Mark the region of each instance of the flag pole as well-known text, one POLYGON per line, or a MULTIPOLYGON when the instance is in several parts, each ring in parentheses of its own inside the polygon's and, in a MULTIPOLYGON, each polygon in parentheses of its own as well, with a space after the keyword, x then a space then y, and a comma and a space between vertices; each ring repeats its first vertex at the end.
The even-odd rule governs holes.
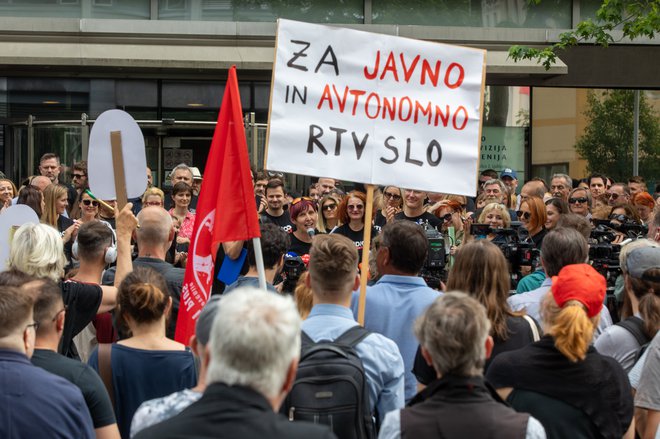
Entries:
POLYGON ((259 288, 267 292, 265 273, 261 244, 259 236, 258 237, 253 238, 253 245, 258 275, 259 284, 259 288))
POLYGON ((363 326, 364 324, 365 309, 366 305, 366 292, 369 270, 369 258, 371 238, 373 204, 374 192, 375 186, 370 184, 365 186, 367 190, 366 199, 364 227, 363 248, 360 279, 360 291, 358 305, 358 323, 363 326))

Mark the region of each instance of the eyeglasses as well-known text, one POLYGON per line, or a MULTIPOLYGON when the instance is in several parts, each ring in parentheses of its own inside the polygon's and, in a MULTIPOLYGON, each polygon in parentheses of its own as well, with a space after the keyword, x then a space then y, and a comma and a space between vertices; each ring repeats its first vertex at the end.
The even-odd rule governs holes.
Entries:
POLYGON ((622 214, 610 214, 608 218, 610 221, 614 220, 624 223, 622 222, 626 222, 628 218, 626 215, 622 214))
POLYGON ((519 218, 524 218, 525 220, 529 220, 531 217, 531 213, 529 212, 517 211, 516 214, 518 217, 519 218))
POLYGON ((606 197, 609 199, 611 199, 615 200, 619 198, 619 194, 617 193, 606 193, 606 197))
POLYGON ((582 204, 587 202, 588 200, 589 199, 585 197, 581 197, 579 198, 569 198, 568 201, 569 204, 578 204, 576 203, 582 204))
POLYGON ((327 211, 331 211, 336 209, 337 208, 337 204, 333 203, 332 204, 328 204, 323 206, 322 209, 327 211))
POLYGON ((92 205, 93 207, 97 207, 99 206, 99 202, 95 200, 85 199, 81 201, 85 206, 89 206, 92 205))
POLYGON ((72 178, 75 179, 79 178, 83 178, 87 175, 83 174, 72 174, 72 178))
POLYGON ((295 205, 304 200, 311 202, 313 202, 313 200, 311 198, 307 197, 299 197, 295 199, 291 202, 291 205, 295 205))
POLYGON ((383 197, 397 201, 401 200, 402 197, 398 194, 394 194, 386 192, 384 194, 383 192, 383 197))
POLYGON ((347 208, 349 210, 362 210, 364 209, 364 205, 348 205, 347 208))
POLYGON ((33 323, 26 325, 26 327, 25 329, 32 327, 33 327, 35 331, 37 331, 40 325, 39 322, 34 321, 33 323))

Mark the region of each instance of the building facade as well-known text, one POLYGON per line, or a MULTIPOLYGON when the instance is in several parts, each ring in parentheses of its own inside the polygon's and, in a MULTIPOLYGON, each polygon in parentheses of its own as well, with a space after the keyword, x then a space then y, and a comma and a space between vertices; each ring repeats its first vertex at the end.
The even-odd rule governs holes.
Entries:
POLYGON ((561 120, 573 117, 579 133, 580 108, 577 87, 660 89, 658 70, 659 48, 655 40, 620 43, 607 49, 585 45, 567 51, 549 71, 534 62, 513 63, 506 55, 511 44, 541 46, 557 41, 559 34, 585 18, 593 17, 599 2, 594 0, 545 0, 534 6, 523 0, 47 0, 0 0, 0 169, 17 181, 35 172, 38 159, 45 152, 58 152, 67 166, 86 157, 90 125, 101 112, 115 107, 127 111, 137 120, 145 136, 147 159, 159 184, 169 169, 183 160, 203 169, 229 66, 237 66, 252 162, 257 168, 262 166, 277 18, 286 18, 487 49, 486 106, 482 144, 482 167, 515 167, 524 179, 530 172, 545 173, 555 164, 565 164, 571 174, 579 176, 585 166, 570 151, 570 135, 557 136, 561 120))

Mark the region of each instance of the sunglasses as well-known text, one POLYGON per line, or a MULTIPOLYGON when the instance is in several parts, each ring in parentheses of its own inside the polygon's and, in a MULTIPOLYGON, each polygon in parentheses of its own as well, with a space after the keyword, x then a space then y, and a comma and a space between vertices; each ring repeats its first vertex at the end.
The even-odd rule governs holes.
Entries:
POLYGON ((327 211, 331 211, 336 209, 337 208, 337 204, 333 203, 332 204, 328 204, 323 206, 322 209, 327 211))
POLYGON ((146 206, 162 206, 163 203, 158 201, 153 201, 144 203, 146 206))
POLYGON ((568 201, 569 204, 578 204, 576 203, 582 204, 587 202, 588 200, 589 199, 585 197, 581 197, 579 198, 569 198, 568 201))
POLYGON ((72 174, 72 178, 75 179, 79 178, 83 178, 87 175, 83 174, 72 174))
POLYGON ((447 222, 451 221, 453 213, 448 213, 438 218, 442 220, 442 221, 447 222))
POLYGON ((622 214, 612 214, 607 218, 611 221, 612 220, 616 220, 623 223, 624 222, 626 222, 628 218, 626 215, 622 214))
POLYGON ((304 200, 306 201, 313 202, 313 201, 311 198, 307 197, 299 197, 295 199, 291 202, 291 205, 295 205, 304 200))
POLYGON ((617 193, 607 193, 606 195, 608 199, 612 199, 615 200, 619 198, 619 194, 617 193))
POLYGON ((347 208, 349 210, 362 210, 364 209, 364 205, 348 205, 347 208))
POLYGON ((525 220, 529 220, 531 217, 531 213, 529 212, 517 211, 516 214, 518 217, 519 218, 524 218, 525 220))
POLYGON ((92 206, 97 207, 99 206, 99 202, 95 200, 94 200, 84 199, 86 200, 82 200, 82 202, 85 206, 89 206, 92 205, 92 206))
POLYGON ((401 200, 402 197, 399 195, 386 192, 383 195, 383 197, 390 199, 392 199, 396 201, 401 200))

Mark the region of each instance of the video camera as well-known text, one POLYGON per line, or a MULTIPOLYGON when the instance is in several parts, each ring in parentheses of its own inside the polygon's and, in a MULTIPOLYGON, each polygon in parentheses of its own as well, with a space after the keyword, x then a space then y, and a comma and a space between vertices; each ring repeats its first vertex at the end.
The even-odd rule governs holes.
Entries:
POLYGON ((478 239, 484 239, 491 233, 497 236, 490 242, 497 245, 504 255, 510 266, 511 288, 515 289, 522 275, 521 270, 521 266, 532 266, 532 271, 537 268, 540 262, 540 250, 536 248, 526 230, 522 228, 520 223, 513 223, 511 228, 499 228, 493 229, 487 224, 471 224, 470 234, 478 239))
POLYGON ((424 279, 429 287, 435 289, 439 289, 442 281, 446 280, 447 274, 445 269, 446 265, 446 260, 445 241, 443 236, 437 229, 426 222, 421 224, 427 237, 428 247, 428 254, 424 265, 420 273, 420 277, 424 279))
POLYGON ((284 263, 281 275, 283 282, 282 290, 284 293, 293 294, 296 286, 300 277, 307 269, 306 265, 302 257, 293 252, 285 253, 284 259, 284 263))

